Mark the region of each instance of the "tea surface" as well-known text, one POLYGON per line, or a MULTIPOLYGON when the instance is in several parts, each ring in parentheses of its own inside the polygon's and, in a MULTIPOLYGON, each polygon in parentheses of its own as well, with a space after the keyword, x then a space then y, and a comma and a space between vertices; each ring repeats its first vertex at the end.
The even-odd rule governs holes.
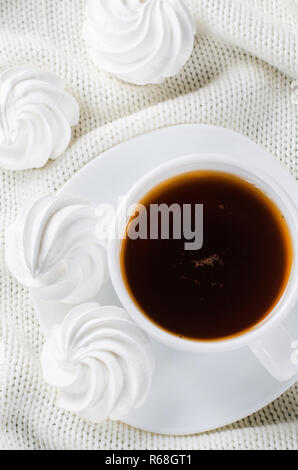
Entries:
POLYGON ((121 250, 121 270, 127 287, 133 300, 150 320, 168 331, 182 337, 200 340, 214 340, 234 336, 252 328, 267 316, 280 299, 289 279, 292 262, 292 243, 287 225, 281 212, 263 192, 248 182, 227 173, 211 171, 197 171, 178 176, 164 182, 153 189, 139 202, 147 208, 148 226, 150 230, 150 204, 193 204, 203 204, 203 245, 200 250, 185 251, 184 239, 131 239, 127 237, 123 242, 121 250))

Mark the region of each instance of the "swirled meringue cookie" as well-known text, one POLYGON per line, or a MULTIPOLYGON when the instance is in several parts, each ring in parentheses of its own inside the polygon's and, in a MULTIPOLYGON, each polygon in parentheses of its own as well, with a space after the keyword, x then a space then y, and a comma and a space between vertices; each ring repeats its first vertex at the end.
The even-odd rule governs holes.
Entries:
POLYGON ((61 197, 47 196, 37 201, 24 210, 13 224, 8 228, 7 237, 6 263, 11 274, 21 283, 30 288, 35 298, 47 302, 58 302, 73 304, 89 301, 97 294, 107 278, 107 266, 106 251, 102 241, 97 238, 96 231, 99 222, 96 213, 96 208, 79 200, 65 196, 61 197))
POLYGON ((0 77, 0 167, 13 170, 20 170, 43 167, 49 159, 56 159, 65 151, 69 144, 71 137, 71 127, 79 122, 79 106, 75 99, 64 90, 64 82, 53 73, 26 66, 17 66, 6 71, 0 77))
POLYGON ((154 364, 154 358, 151 343, 145 333, 132 322, 125 310, 119 307, 109 306, 102 307, 96 303, 87 303, 76 307, 70 311, 61 324, 54 326, 45 344, 42 352, 41 361, 44 379, 49 384, 59 388, 60 393, 59 402, 60 407, 78 414, 86 419, 96 422, 102 421, 108 417, 112 419, 122 419, 131 409, 139 407, 144 403, 150 388, 154 364))
POLYGON ((91 58, 98 67, 115 75, 122 80, 139 85, 159 83, 165 79, 178 73, 190 56, 192 52, 196 30, 194 19, 182 0, 87 0, 86 19, 83 29, 83 36, 89 49, 91 58))

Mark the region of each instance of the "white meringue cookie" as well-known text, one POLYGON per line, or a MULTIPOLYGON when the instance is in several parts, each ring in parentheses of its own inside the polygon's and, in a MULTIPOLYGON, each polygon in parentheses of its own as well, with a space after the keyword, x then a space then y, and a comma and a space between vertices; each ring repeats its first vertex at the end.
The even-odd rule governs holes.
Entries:
POLYGON ((35 297, 41 301, 52 302, 60 302, 72 304, 88 301, 96 295, 107 278, 107 260, 105 248, 100 240, 96 238, 96 229, 99 222, 96 213, 96 208, 76 199, 64 196, 60 197, 48 196, 40 199, 24 210, 13 224, 8 228, 7 237, 6 263, 12 275, 21 283, 30 288, 35 297))
POLYGON ((64 90, 64 82, 53 73, 28 66, 17 66, 6 71, 0 77, 0 167, 7 169, 18 170, 43 167, 49 159, 56 159, 65 151, 69 144, 71 137, 71 127, 79 122, 79 106, 75 99, 64 90))
POLYGON ((89 48, 91 58, 97 66, 125 81, 139 85, 162 82, 165 78, 177 74, 191 55, 193 47, 196 30, 194 19, 182 0, 87 0, 86 19, 83 29, 83 36, 89 48))
POLYGON ((131 321, 126 311, 118 307, 108 306, 102 307, 96 303, 87 303, 76 307, 68 313, 63 322, 53 328, 45 344, 42 352, 41 361, 44 379, 49 384, 59 388, 60 395, 59 402, 60 407, 78 414, 86 419, 96 422, 102 421, 108 417, 112 419, 120 419, 124 416, 133 408, 140 407, 146 399, 151 383, 154 365, 154 358, 151 343, 146 334, 131 321))

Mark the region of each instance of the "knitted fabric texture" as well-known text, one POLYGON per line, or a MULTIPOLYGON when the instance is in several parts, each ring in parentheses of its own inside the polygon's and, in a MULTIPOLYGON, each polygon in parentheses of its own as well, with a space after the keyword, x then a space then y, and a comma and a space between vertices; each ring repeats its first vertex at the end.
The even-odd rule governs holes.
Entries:
POLYGON ((0 275, 1 331, 0 359, 1 375, 0 406, 0 447, 4 449, 267 449, 297 449, 297 384, 280 398, 258 413, 228 427, 204 434, 181 437, 156 435, 138 430, 118 422, 107 421, 101 424, 93 424, 59 408, 57 404, 57 391, 43 383, 39 359, 44 338, 40 330, 28 291, 12 279, 6 268, 4 258, 5 246, 4 237, 6 228, 16 217, 21 206, 27 202, 58 190, 88 162, 109 148, 130 138, 161 127, 185 123, 204 123, 230 128, 247 136, 264 147, 297 177, 298 173, 298 145, 297 136, 298 114, 298 6, 294 0, 185 0, 197 22, 198 32, 192 56, 178 76, 166 80, 163 84, 141 87, 126 84, 96 68, 90 60, 81 35, 85 3, 81 0, 0 0, 0 72, 9 67, 20 64, 30 64, 53 71, 65 80, 67 90, 74 95, 80 104, 81 116, 79 124, 73 130, 72 143, 60 159, 48 163, 43 169, 18 172, 0 170, 0 275))

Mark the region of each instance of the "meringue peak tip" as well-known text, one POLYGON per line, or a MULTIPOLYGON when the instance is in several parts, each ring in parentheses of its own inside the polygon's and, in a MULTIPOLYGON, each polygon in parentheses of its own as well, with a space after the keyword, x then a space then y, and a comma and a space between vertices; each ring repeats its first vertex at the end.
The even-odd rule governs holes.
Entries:
POLYGON ((80 113, 78 101, 65 89, 65 81, 51 71, 40 69, 31 65, 18 65, 4 71, 0 76, 0 97, 2 105, 0 109, 0 167, 10 170, 24 170, 42 168, 49 160, 53 160, 63 155, 69 145, 71 137, 71 127, 78 124, 80 113), (17 114, 15 105, 17 101, 17 114))
POLYGON ((166 79, 176 75, 185 64, 189 58, 193 49, 196 30, 196 24, 195 19, 183 0, 135 0, 131 1, 117 0, 107 6, 105 0, 88 0, 82 34, 88 48, 90 58, 99 68, 114 75, 121 80, 130 84, 139 85, 160 84, 166 79))
POLYGON ((95 211, 91 210, 94 206, 71 196, 52 196, 43 197, 26 206, 21 212, 15 222, 8 227, 6 238, 6 262, 8 269, 14 278, 30 289, 34 296, 41 301, 48 303, 64 303, 73 305, 88 301, 96 296, 108 279, 108 267, 106 250, 103 246, 94 229, 99 220, 95 211))
POLYGON ((127 313, 123 308, 114 306, 102 306, 93 301, 73 307, 59 325, 53 328, 43 348, 42 359, 43 376, 50 385, 55 386, 59 389, 59 407, 71 411, 90 421, 101 422, 107 418, 114 419, 119 419, 123 417, 134 408, 138 408, 143 405, 150 390, 154 367, 154 356, 151 342, 147 341, 147 335, 138 327, 134 324, 127 313))

